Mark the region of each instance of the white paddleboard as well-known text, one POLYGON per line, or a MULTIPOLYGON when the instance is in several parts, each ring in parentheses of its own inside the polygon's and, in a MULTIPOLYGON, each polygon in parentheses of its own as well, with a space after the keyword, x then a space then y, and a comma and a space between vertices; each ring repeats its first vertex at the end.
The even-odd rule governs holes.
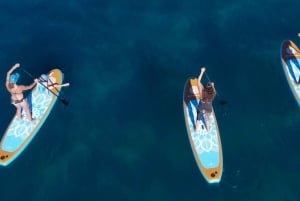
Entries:
POLYGON ((197 78, 194 79, 188 79, 185 85, 183 97, 183 104, 184 114, 188 136, 193 151, 194 157, 201 172, 204 177, 208 183, 219 183, 221 180, 223 168, 223 161, 221 141, 218 128, 217 121, 213 110, 210 116, 211 130, 208 132, 205 125, 206 125, 204 118, 201 121, 200 130, 195 131, 194 128, 196 120, 197 114, 197 107, 200 101, 200 97, 197 85, 197 78))
POLYGON ((300 51, 296 45, 292 42, 292 41, 288 40, 282 43, 281 48, 281 61, 285 75, 291 90, 299 106, 300 106, 300 51))
MULTIPOLYGON (((38 83, 36 88, 30 92, 26 99, 31 107, 32 117, 37 119, 33 123, 29 122, 24 111, 22 111, 23 118, 21 120, 15 115, 9 125, 1 140, 0 145, 0 165, 6 166, 19 156, 31 141, 37 133, 47 118, 53 107, 58 97, 50 92, 47 93, 47 89, 42 85, 38 83)), ((63 80, 63 74, 59 69, 55 69, 50 71, 48 75, 55 83, 61 84, 63 80)), ((58 95, 60 88, 54 89, 53 87, 52 92, 58 95)))

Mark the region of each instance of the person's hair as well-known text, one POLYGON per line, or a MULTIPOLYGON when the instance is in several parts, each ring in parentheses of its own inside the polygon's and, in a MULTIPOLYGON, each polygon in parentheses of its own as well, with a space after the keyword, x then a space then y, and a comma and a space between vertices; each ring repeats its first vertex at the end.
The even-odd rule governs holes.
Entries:
POLYGON ((202 96, 203 94, 202 100, 205 102, 212 102, 214 99, 216 95, 216 91, 213 84, 209 82, 208 82, 206 86, 203 89, 202 96))

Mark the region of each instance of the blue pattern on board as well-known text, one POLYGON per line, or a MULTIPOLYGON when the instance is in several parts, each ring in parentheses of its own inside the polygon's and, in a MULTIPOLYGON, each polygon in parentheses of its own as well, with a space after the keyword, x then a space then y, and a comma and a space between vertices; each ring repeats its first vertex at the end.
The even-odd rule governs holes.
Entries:
POLYGON ((287 65, 289 73, 292 79, 291 80, 295 82, 300 82, 300 62, 299 64, 300 60, 298 59, 291 59, 287 61, 287 65))
MULTIPOLYGON (((298 42, 300 0, 282 1, 278 0, 252 1, 229 0, 203 1, 196 0, 180 1, 160 0, 142 1, 138 0, 122 1, 91 0, 53 1, 32 0, 26 1, 0 1, 1 33, 1 89, 0 126, 3 134, 16 110, 9 103, 9 97, 4 85, 6 71, 15 62, 19 62, 34 75, 42 74, 55 66, 61 67, 72 86, 64 92, 72 103, 66 108, 59 107, 51 112, 52 117, 47 119, 43 132, 36 140, 35 145, 26 150, 23 157, 7 168, 1 168, 1 201, 40 200, 55 201, 74 200, 79 201, 94 200, 113 201, 117 200, 128 201, 190 201, 201 200, 224 201, 251 201, 255 200, 292 201, 300 200, 297 163, 299 165, 299 111, 286 84, 278 56, 280 41, 287 38, 298 42), (195 165, 186 134, 182 111, 182 88, 187 76, 198 74, 200 65, 205 65, 211 78, 215 81, 219 95, 229 101, 226 106, 215 105, 224 151, 224 177, 218 186, 207 185, 195 165)), ((21 84, 27 77, 21 72, 21 84)))
MULTIPOLYGON (((24 109, 22 112, 23 118, 19 119, 15 116, 7 130, 7 134, 6 137, 2 143, 3 143, 2 147, 4 151, 12 152, 16 151, 21 145, 24 141, 29 140, 26 138, 31 137, 29 138, 33 137, 38 130, 36 127, 37 124, 43 124, 44 118, 43 120, 42 118, 45 114, 53 97, 54 97, 51 93, 47 94, 46 92, 40 94, 40 90, 35 90, 28 95, 31 103, 33 107, 32 108, 32 117, 36 118, 36 121, 34 123, 30 123, 27 118, 24 109)), ((42 85, 38 83, 38 87, 43 87, 42 85)))

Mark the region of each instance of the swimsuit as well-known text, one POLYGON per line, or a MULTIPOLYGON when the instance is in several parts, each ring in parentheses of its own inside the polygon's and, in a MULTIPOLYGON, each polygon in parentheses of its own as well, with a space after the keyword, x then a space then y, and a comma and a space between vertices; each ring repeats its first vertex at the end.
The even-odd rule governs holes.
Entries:
MULTIPOLYGON (((21 103, 25 100, 24 96, 23 98, 19 100, 20 99, 16 99, 16 100, 11 99, 11 103, 13 104, 17 104, 21 103)), ((12 95, 13 93, 15 98, 18 94, 20 95, 21 93, 17 93, 15 89, 15 92, 12 92, 12 95)))
POLYGON ((210 102, 203 102, 201 100, 197 108, 197 120, 201 120, 201 116, 202 116, 207 113, 211 113, 212 111, 212 103, 210 102))
POLYGON ((22 103, 25 99, 24 97, 20 100, 11 100, 11 103, 15 105, 16 104, 22 103))

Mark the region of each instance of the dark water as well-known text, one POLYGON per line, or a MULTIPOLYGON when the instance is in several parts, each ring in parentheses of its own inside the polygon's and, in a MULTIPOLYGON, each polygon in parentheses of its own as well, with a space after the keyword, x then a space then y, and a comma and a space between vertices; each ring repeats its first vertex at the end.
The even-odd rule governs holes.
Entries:
MULTIPOLYGON (((50 116, 30 145, 10 166, 0 168, 0 183, 1 201, 29 201, 90 200, 113 201, 157 201, 161 200, 196 201, 246 201, 251 200, 300 201, 299 184, 299 147, 300 111, 288 87, 281 68, 279 53, 280 44, 285 39, 291 39, 300 44, 297 34, 299 30, 299 1, 266 0, 263 4, 259 0, 247 1, 230 0, 226 1, 169 1, 165 0, 139 1, 97 1, 93 0, 53 1, 0 1, 0 60, 2 72, 1 78, 3 86, 0 90, 1 95, 0 132, 4 132, 15 111, 4 86, 6 71, 16 62, 36 76, 58 66, 65 74, 65 81, 70 82, 71 87, 63 91, 70 101, 68 108, 57 102, 50 116), (227 105, 214 104, 221 134, 224 156, 224 171, 222 181, 219 185, 207 185, 195 163, 188 140, 183 117, 182 102, 183 85, 188 77, 197 76, 201 66, 206 66, 210 79, 215 82, 220 98, 229 101, 227 105)), ((22 72, 20 82, 30 83, 31 79, 22 72)))

